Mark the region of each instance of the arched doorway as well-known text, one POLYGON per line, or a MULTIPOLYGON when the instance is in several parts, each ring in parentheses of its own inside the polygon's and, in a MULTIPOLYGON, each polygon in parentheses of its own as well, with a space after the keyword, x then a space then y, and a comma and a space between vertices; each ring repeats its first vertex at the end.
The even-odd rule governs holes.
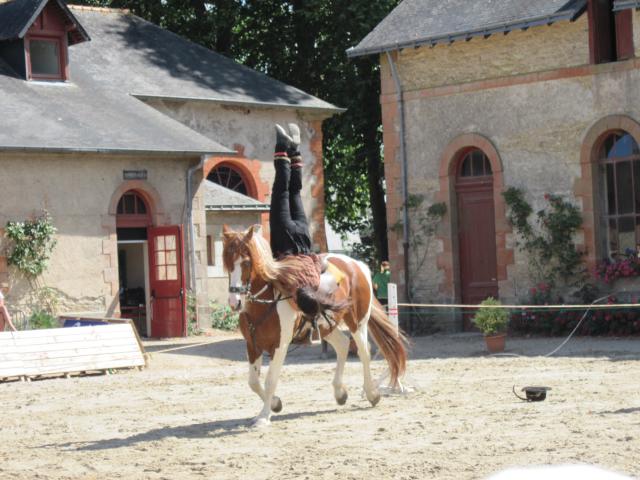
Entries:
POLYGON ((151 210, 149 204, 139 192, 130 189, 120 197, 116 210, 116 219, 118 254, 118 271, 120 312, 122 317, 132 319, 140 335, 147 337, 150 333, 150 293, 147 230, 152 224, 151 210))
MULTIPOLYGON (((493 190, 493 174, 490 161, 482 150, 475 148, 464 150, 458 160, 455 183, 458 227, 458 241, 460 289, 462 304, 478 304, 489 296, 498 297, 495 215, 493 190)), ((464 317, 464 330, 471 330, 472 326, 469 315, 464 317)))
POLYGON ((181 225, 154 226, 151 200, 151 196, 137 190, 127 190, 121 195, 116 208, 116 225, 118 250, 119 296, 121 316, 132 319, 141 335, 159 337, 174 337, 186 335, 186 304, 184 262, 184 244, 181 225))

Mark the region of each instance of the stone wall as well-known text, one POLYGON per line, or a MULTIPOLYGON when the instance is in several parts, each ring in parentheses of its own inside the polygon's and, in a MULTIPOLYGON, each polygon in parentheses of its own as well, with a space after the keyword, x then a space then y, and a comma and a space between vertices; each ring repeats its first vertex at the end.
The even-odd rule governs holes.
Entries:
POLYGON ((558 22, 549 26, 535 27, 524 31, 515 30, 505 35, 501 33, 493 34, 489 38, 475 37, 468 41, 457 41, 451 44, 439 44, 434 47, 409 48, 401 51, 398 58, 399 72, 403 79, 405 89, 410 90, 457 84, 486 79, 497 78, 582 65, 589 62, 587 15, 583 15, 574 22, 558 22))
POLYGON ((208 300, 225 306, 228 302, 228 294, 229 280, 228 275, 224 270, 222 263, 222 228, 225 224, 234 230, 243 231, 252 225, 260 223, 260 213, 256 212, 234 212, 206 211, 207 223, 207 235, 210 235, 215 243, 214 248, 214 256, 213 261, 215 265, 208 267, 208 300))
MULTIPOLYGON (((326 251, 326 236, 324 230, 324 184, 322 162, 322 118, 302 114, 292 109, 251 108, 236 106, 227 106, 209 102, 151 100, 148 104, 198 132, 238 152, 239 158, 228 157, 214 160, 206 166, 207 172, 219 161, 238 162, 255 180, 255 196, 257 200, 269 204, 271 186, 275 173, 272 163, 275 143, 274 123, 284 125, 293 122, 298 123, 301 128, 302 137, 301 152, 304 160, 302 197, 306 211, 311 220, 310 228, 315 249, 326 251)), ((266 235, 268 235, 268 217, 265 213, 262 220, 266 235)))
MULTIPOLYGON (((22 221, 39 214, 45 209, 49 212, 58 231, 56 237, 57 242, 48 271, 41 277, 41 283, 54 289, 58 298, 60 312, 79 311, 91 311, 111 315, 118 312, 118 266, 115 207, 122 193, 132 188, 140 189, 154 201, 153 216, 155 225, 186 224, 186 178, 188 166, 197 165, 199 158, 180 158, 85 154, 18 154, 2 153, 3 174, 0 178, 0 225, 4 227, 8 221, 22 221), (125 170, 148 170, 147 181, 123 181, 123 172, 125 170)), ((28 283, 9 267, 8 274, 2 273, 7 261, 0 256, 0 280, 7 283, 9 289, 8 300, 11 307, 31 308, 28 283)), ((2 237, 2 253, 6 253, 7 241, 2 237)))
MULTIPOLYGON (((483 39, 477 38, 447 46, 426 47, 394 53, 405 94, 405 134, 410 194, 425 194, 425 208, 434 202, 445 201, 449 209, 422 267, 418 272, 414 252, 410 253, 411 265, 410 274, 415 302, 454 302, 460 299, 457 252, 456 208, 450 166, 463 146, 459 139, 477 138, 480 145, 495 149, 501 169, 500 184, 494 184, 500 298, 505 301, 516 301, 525 297, 531 284, 525 255, 518 249, 505 217, 505 209, 499 193, 510 185, 523 188, 535 211, 545 206, 544 193, 562 194, 584 210, 585 229, 575 240, 587 248, 587 258, 592 264, 596 256, 593 223, 592 188, 590 150, 594 148, 592 127, 607 118, 604 129, 626 128, 629 132, 640 119, 640 63, 637 59, 600 65, 589 65, 586 14, 574 23, 566 22, 483 39)), ((394 84, 386 55, 381 57, 382 103, 389 226, 402 219, 402 187, 398 107, 394 84)), ((389 240, 394 279, 404 292, 403 234, 389 231, 389 240)), ((435 320, 437 328, 460 329, 460 319, 443 317, 435 320)), ((634 14, 637 49, 640 16, 634 14)))

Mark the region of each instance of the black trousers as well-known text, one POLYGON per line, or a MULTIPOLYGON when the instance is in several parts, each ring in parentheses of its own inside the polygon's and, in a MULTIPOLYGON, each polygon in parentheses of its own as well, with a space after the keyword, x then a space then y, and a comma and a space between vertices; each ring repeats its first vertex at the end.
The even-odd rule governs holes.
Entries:
POLYGON ((311 244, 307 218, 305 214, 300 194, 301 186, 301 168, 292 168, 289 161, 276 159, 274 162, 276 174, 272 189, 270 213, 271 247, 275 258, 290 255, 311 253, 311 244))

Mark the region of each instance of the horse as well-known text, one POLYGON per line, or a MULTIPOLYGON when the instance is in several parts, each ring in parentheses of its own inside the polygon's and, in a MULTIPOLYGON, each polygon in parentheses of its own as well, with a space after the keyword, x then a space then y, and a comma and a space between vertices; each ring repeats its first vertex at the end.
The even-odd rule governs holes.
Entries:
MULTIPOLYGON (((282 400, 275 395, 279 374, 295 332, 299 332, 304 324, 303 315, 295 300, 295 295, 286 288, 299 266, 294 255, 277 261, 273 257, 269 243, 259 232, 259 226, 253 226, 243 232, 234 231, 223 225, 223 264, 229 276, 229 305, 239 311, 239 326, 246 343, 249 366, 249 387, 263 400, 263 407, 253 421, 254 426, 269 425, 272 412, 279 413, 282 409, 282 400), (271 359, 264 385, 260 384, 260 373, 264 351, 271 359)), ((364 390, 367 399, 373 407, 380 401, 380 393, 371 376, 368 330, 388 364, 391 385, 395 385, 405 372, 407 358, 406 337, 389 319, 383 307, 374 297, 370 270, 364 263, 344 255, 326 254, 321 257, 339 272, 332 296, 335 300, 333 305, 324 305, 333 311, 323 313, 325 319, 317 323, 320 337, 331 345, 336 352, 337 364, 332 383, 336 402, 343 406, 349 397, 343 381, 343 374, 349 350, 350 340, 339 327, 347 328, 355 342, 359 358, 363 366, 364 390)))

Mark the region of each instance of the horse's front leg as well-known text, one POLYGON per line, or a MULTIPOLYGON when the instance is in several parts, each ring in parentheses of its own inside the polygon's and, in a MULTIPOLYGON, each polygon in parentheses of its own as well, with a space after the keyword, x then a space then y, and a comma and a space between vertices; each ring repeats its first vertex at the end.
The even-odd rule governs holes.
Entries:
POLYGON ((280 372, 286 356, 288 347, 292 339, 294 324, 297 313, 293 309, 288 302, 281 302, 277 304, 277 309, 280 322, 280 342, 274 353, 269 366, 265 382, 264 403, 263 409, 255 419, 254 426, 267 426, 270 422, 271 408, 280 372))
MULTIPOLYGON (((262 387, 260 380, 260 375, 263 357, 260 352, 252 364, 249 358, 249 377, 248 382, 251 389, 253 391, 264 401, 265 399, 265 391, 262 387)), ((271 403, 271 410, 277 413, 282 410, 282 403, 279 397, 273 396, 271 403)))

